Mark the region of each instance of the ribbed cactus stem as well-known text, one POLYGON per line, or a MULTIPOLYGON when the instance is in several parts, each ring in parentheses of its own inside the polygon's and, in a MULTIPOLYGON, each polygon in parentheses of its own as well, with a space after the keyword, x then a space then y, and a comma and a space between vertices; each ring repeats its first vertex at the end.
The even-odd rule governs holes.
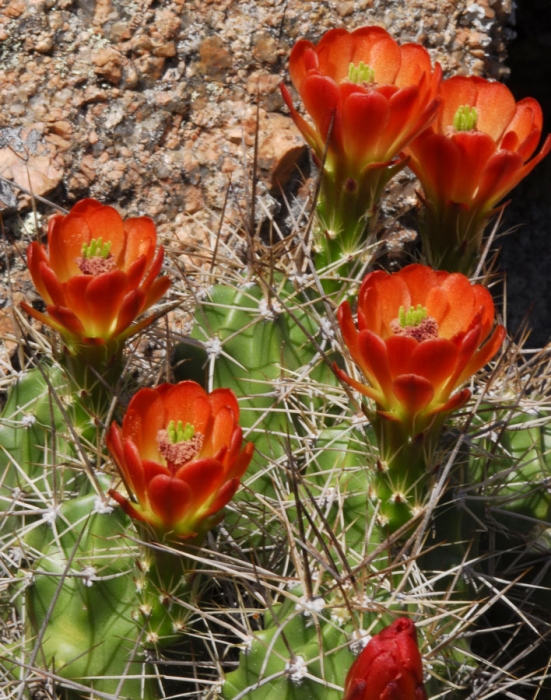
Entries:
POLYGON ((373 420, 378 439, 380 457, 378 461, 373 482, 373 495, 379 500, 379 522, 386 532, 392 533, 399 529, 415 516, 424 505, 427 497, 435 445, 440 432, 440 422, 435 422, 429 429, 412 436, 406 426, 401 422, 391 420, 376 413, 373 420))
MULTIPOLYGON (((133 557, 124 536, 128 521, 120 511, 112 511, 94 495, 65 500, 54 519, 30 530, 24 541, 37 556, 31 570, 32 578, 23 578, 17 601, 26 615, 29 649, 33 662, 67 680, 69 687, 73 681, 94 691, 147 700, 156 697, 153 669, 146 663, 143 645, 147 627, 140 615, 140 601, 136 589, 133 557), (32 652, 38 636, 40 645, 39 653, 32 652)), ((76 692, 68 697, 82 697, 82 691, 76 692)))
POLYGON ((136 585, 139 602, 139 617, 145 627, 144 645, 160 649, 173 644, 185 629, 190 615, 186 608, 176 602, 182 600, 189 604, 196 604, 200 594, 201 577, 193 573, 196 563, 177 551, 171 551, 162 545, 144 545, 140 546, 140 555, 136 561, 137 574, 136 585))
POLYGON ((71 385, 71 391, 77 396, 87 410, 97 415, 108 415, 115 390, 120 382, 124 365, 121 345, 120 352, 108 356, 106 345, 81 346, 78 356, 74 356, 67 350, 58 360, 64 368, 71 385))
POLYGON ((374 240, 374 232, 377 219, 377 207, 382 192, 388 181, 404 167, 405 161, 401 160, 385 167, 366 169, 354 176, 349 170, 344 171, 339 163, 327 163, 321 173, 321 183, 319 199, 317 206, 318 219, 314 247, 315 254, 314 261, 318 272, 327 271, 323 274, 322 283, 327 293, 347 290, 347 286, 341 279, 349 278, 354 268, 358 272, 362 266, 358 265, 359 257, 374 240))

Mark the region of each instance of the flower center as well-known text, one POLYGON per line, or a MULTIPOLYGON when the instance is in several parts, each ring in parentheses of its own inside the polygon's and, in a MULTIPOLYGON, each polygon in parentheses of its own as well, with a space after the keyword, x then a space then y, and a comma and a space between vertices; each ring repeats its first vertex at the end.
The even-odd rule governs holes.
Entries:
POLYGON ((96 275, 116 269, 116 265, 110 252, 112 244, 111 240, 103 243, 102 237, 91 240, 89 245, 83 243, 81 251, 81 257, 77 258, 76 262, 80 270, 84 274, 96 275))
POLYGON ((432 338, 438 338, 438 325, 435 319, 429 316, 426 309, 419 304, 416 308, 412 306, 406 311, 402 305, 399 310, 398 318, 391 321, 390 327, 394 335, 406 336, 411 337, 420 342, 432 338))
POLYGON ((184 427, 182 421, 175 422, 171 421, 166 428, 157 432, 157 443, 159 451, 166 460, 170 469, 174 471, 191 460, 198 455, 202 447, 204 439, 204 435, 195 431, 194 426, 188 423, 184 427))
POLYGON ((356 84, 363 84, 365 83, 370 84, 374 82, 374 70, 361 61, 357 66, 352 61, 349 65, 348 78, 349 81, 356 84))
POLYGON ((478 113, 476 109, 467 105, 463 105, 458 108, 453 120, 453 126, 456 131, 467 131, 476 129, 478 117, 478 113))

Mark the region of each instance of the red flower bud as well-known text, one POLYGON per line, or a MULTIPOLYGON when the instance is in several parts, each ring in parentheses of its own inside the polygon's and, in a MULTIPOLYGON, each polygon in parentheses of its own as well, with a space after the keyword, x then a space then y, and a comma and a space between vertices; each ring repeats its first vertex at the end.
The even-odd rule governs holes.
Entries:
POLYGON ((412 621, 407 618, 400 618, 373 637, 351 667, 346 680, 344 700, 428 700, 424 687, 422 660, 418 648, 416 630, 412 621))

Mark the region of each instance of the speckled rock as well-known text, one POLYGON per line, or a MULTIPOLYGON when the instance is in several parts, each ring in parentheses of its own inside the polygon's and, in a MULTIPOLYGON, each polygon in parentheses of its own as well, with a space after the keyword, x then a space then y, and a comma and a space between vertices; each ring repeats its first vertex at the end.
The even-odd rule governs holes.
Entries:
MULTIPOLYGON (((61 184, 55 195, 64 206, 87 194, 118 203, 127 213, 154 213, 161 221, 173 219, 174 206, 193 209, 200 203, 215 212, 223 203, 228 182, 232 181, 233 199, 227 206, 227 217, 234 220, 246 191, 237 181, 249 171, 243 160, 253 158, 250 119, 259 98, 262 111, 260 178, 267 196, 288 181, 304 150, 277 88, 282 79, 287 81, 286 60, 293 42, 302 35, 315 41, 329 28, 339 25, 351 29, 369 23, 382 25, 401 41, 421 41, 448 72, 485 72, 497 78, 506 74, 502 61, 508 36, 505 22, 511 9, 509 0, 483 0, 477 3, 460 0, 417 0, 302 2, 282 3, 277 0, 169 1, 157 3, 122 3, 115 0, 62 0, 56 3, 27 0, 0 0, 0 44, 3 58, 0 64, 0 127, 16 129, 42 123, 41 134, 48 139, 48 156, 31 161, 36 186, 44 194, 61 184), (169 190, 162 207, 155 193, 161 184, 169 190), (246 139, 235 136, 245 129, 246 139)), ((26 176, 11 156, 2 173, 25 188, 26 176)), ((27 207, 29 198, 17 196, 18 207, 27 207)), ((13 196, 3 207, 15 205, 13 196)))

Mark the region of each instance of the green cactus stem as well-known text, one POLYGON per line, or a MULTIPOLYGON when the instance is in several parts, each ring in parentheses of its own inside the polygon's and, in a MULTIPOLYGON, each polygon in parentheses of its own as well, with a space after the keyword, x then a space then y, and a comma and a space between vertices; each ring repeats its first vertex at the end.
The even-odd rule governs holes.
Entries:
POLYGON ((214 285, 209 291, 208 296, 196 310, 196 324, 189 342, 178 345, 174 358, 176 379, 192 378, 211 389, 221 387, 232 389, 240 399, 240 423, 244 428, 247 439, 254 442, 257 448, 248 474, 254 476, 256 489, 265 492, 270 489, 270 472, 259 473, 267 465, 285 458, 288 449, 299 449, 305 430, 303 417, 313 411, 331 413, 329 390, 337 386, 332 371, 321 355, 331 349, 323 333, 323 327, 315 309, 304 294, 296 291, 288 281, 275 284, 275 294, 260 281, 249 283, 242 279, 239 286, 214 285))
POLYGON ((548 413, 543 411, 527 412, 516 409, 512 411, 503 410, 497 411, 483 406, 479 414, 485 417, 491 416, 496 429, 486 433, 471 452, 472 481, 478 485, 479 496, 483 496, 492 519, 516 535, 537 537, 539 533, 551 525, 551 426, 548 413))
MULTIPOLYGON (((35 559, 32 564, 21 570, 17 599, 20 611, 25 619, 28 665, 44 668, 66 680, 67 698, 82 697, 82 691, 71 687, 71 681, 99 692, 146 699, 156 697, 153 668, 145 664, 142 640, 147 634, 147 620, 141 619, 135 580, 134 553, 123 536, 128 525, 126 516, 105 506, 95 494, 67 500, 49 519, 28 532, 24 541, 28 558, 35 559)), ((20 681, 27 671, 14 667, 13 673, 20 681)))
POLYGON ((289 596, 284 603, 273 606, 272 612, 265 615, 264 630, 255 633, 241 655, 239 668, 227 675, 222 690, 223 699, 230 700, 237 698, 279 700, 297 700, 302 697, 308 697, 314 700, 340 700, 346 673, 354 658, 348 646, 349 634, 331 619, 328 611, 323 615, 324 602, 320 597, 309 602, 298 596, 289 596))
MULTIPOLYGON (((150 548, 136 546, 128 536, 131 523, 119 508, 113 509, 93 494, 65 501, 50 518, 28 532, 24 539, 25 550, 32 563, 23 568, 16 584, 19 609, 26 622, 27 654, 33 664, 55 673, 65 680, 69 698, 83 697, 78 687, 70 691, 72 682, 89 687, 91 692, 116 694, 138 700, 158 697, 154 668, 146 661, 148 650, 158 650, 175 643, 187 627, 191 613, 175 601, 185 599, 191 607, 195 603, 194 594, 198 586, 189 584, 181 574, 181 558, 176 552, 152 553, 150 548), (158 565, 162 556, 169 560, 163 568, 158 565), (166 575, 170 565, 172 576, 166 575)), ((13 674, 20 679, 25 670, 14 667, 13 674)))
POLYGON ((69 493, 88 487, 95 481, 91 460, 83 455, 98 453, 99 430, 96 415, 84 408, 79 394, 75 392, 63 368, 57 364, 43 363, 26 372, 11 389, 0 418, 0 496, 5 500, 11 500, 14 489, 26 493, 29 489, 29 484, 33 482, 35 492, 47 493, 53 489, 55 483, 69 493))

